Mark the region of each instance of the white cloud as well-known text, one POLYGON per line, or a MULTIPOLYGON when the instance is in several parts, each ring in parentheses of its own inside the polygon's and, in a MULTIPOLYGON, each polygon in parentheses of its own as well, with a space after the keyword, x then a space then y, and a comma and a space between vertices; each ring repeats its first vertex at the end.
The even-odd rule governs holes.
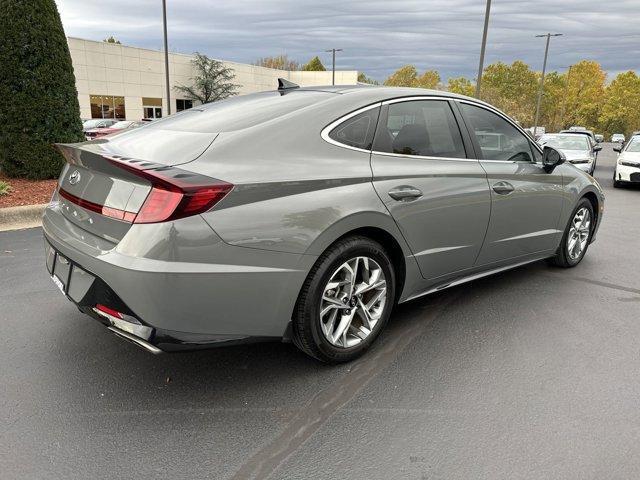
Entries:
MULTIPOLYGON (((318 54, 327 66, 331 56, 323 51, 333 47, 345 49, 338 55, 338 68, 360 70, 380 80, 404 64, 413 63, 420 69, 438 69, 443 77, 463 75, 473 78, 477 68, 484 13, 484 0, 327 0, 319 1, 297 0, 201 0, 197 2, 185 0, 168 0, 169 42, 171 50, 188 53, 196 50, 217 58, 251 63, 260 57, 283 53, 303 62, 318 54)), ((541 68, 544 40, 533 36, 547 31, 560 32, 565 36, 552 39, 549 61, 550 69, 561 69, 581 59, 592 59, 601 63, 606 70, 614 72, 640 68, 640 36, 636 22, 640 15, 640 3, 636 0, 617 0, 614 5, 600 0, 502 0, 493 3, 487 50, 486 64, 496 61, 511 62, 519 58, 536 68, 541 68)), ((112 34, 126 44, 160 49, 162 45, 161 0, 112 0, 101 2, 82 0, 57 0, 67 35, 100 40, 112 34)))

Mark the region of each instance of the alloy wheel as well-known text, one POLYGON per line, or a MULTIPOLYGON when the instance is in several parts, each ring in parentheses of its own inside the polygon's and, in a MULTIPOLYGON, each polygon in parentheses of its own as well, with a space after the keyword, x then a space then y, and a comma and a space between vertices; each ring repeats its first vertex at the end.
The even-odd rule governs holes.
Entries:
POLYGON ((587 246, 590 234, 591 216, 590 212, 586 207, 582 207, 577 211, 572 220, 570 229, 567 238, 567 252, 570 259, 575 260, 579 259, 587 246))
POLYGON ((323 291, 319 317, 321 329, 326 339, 335 347, 348 348, 357 345, 369 336, 382 316, 387 299, 387 286, 384 272, 380 265, 370 257, 358 256, 345 262, 336 269, 330 278, 323 291))

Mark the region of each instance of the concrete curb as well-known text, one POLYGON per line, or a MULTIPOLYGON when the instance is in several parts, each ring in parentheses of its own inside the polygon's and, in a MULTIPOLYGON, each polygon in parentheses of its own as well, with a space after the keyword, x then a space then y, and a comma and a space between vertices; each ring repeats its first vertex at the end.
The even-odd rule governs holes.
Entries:
POLYGON ((28 228, 36 227, 41 225, 42 215, 47 204, 40 204, 38 205, 31 205, 14 207, 0 208, 0 231, 4 231, 28 228))

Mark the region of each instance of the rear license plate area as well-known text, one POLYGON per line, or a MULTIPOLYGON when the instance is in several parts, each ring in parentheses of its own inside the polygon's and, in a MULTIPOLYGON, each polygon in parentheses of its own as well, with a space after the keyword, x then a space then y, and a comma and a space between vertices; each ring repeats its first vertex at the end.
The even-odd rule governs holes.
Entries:
POLYGON ((52 249, 54 255, 53 264, 52 280, 61 291, 62 293, 66 295, 72 266, 68 259, 52 249))

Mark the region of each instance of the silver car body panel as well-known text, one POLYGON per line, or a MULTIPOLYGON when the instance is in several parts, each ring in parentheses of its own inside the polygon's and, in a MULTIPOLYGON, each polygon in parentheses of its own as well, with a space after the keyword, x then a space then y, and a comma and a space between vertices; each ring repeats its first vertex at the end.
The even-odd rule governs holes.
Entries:
POLYGON ((177 166, 191 172, 233 183, 234 189, 209 212, 178 220, 152 224, 120 224, 67 202, 56 193, 43 218, 44 238, 55 250, 109 286, 145 325, 169 331, 235 337, 281 337, 285 335, 301 286, 318 257, 337 239, 354 231, 380 232, 393 240, 404 258, 399 302, 488 273, 553 255, 576 202, 587 193, 602 207, 603 195, 595 180, 570 165, 560 165, 551 173, 543 172, 540 164, 523 165, 465 159, 430 158, 388 154, 345 146, 327 138, 332 127, 359 111, 414 97, 466 101, 497 111, 481 102, 448 93, 416 89, 324 87, 320 89, 300 89, 285 95, 305 95, 305 91, 322 91, 315 102, 270 118, 265 114, 245 128, 211 132, 183 132, 161 122, 95 141, 69 146, 66 154, 68 161, 59 183, 75 195, 135 210, 141 204, 150 185, 109 167, 101 158, 112 156, 177 166), (392 186, 418 183, 424 196, 416 202, 397 202, 386 194, 392 186), (518 189, 511 205, 491 193, 490 182, 507 178, 518 189), (77 168, 82 181, 70 186, 69 177, 77 168), (171 141, 161 139, 169 130, 171 141))

